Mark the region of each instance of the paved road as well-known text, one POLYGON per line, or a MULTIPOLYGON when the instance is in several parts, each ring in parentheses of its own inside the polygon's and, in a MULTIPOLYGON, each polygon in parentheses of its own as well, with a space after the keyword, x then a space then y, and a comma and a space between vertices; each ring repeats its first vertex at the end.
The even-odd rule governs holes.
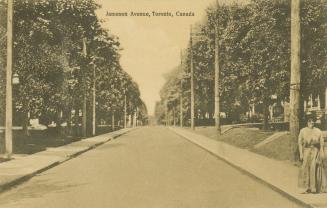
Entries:
POLYGON ((23 184, 0 195, 0 208, 8 208, 87 208, 167 208, 174 207, 178 208, 245 207, 251 208, 260 207, 296 208, 300 206, 290 201, 266 186, 243 174, 212 155, 162 127, 146 127, 131 132, 65 163, 49 170, 35 177, 23 184))

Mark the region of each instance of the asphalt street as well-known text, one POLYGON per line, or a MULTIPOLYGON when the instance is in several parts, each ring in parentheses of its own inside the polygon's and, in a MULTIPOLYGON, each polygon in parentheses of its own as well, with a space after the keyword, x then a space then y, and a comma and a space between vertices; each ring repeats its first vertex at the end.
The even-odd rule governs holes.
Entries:
POLYGON ((206 151, 178 136, 164 127, 144 127, 131 132, 38 175, 26 182, 0 195, 0 208, 91 208, 129 208, 133 207, 140 208, 206 208, 243 207, 247 208, 264 207, 295 208, 300 206, 276 192, 269 187, 242 173, 206 151))

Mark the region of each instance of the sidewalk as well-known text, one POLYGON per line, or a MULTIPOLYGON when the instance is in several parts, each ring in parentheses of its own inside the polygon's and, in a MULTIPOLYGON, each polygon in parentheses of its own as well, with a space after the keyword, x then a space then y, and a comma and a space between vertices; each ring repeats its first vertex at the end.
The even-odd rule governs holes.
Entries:
POLYGON ((133 128, 128 129, 123 129, 105 134, 81 140, 80 141, 71 143, 67 145, 54 148, 47 148, 47 150, 23 157, 18 157, 16 158, 13 154, 13 160, 6 162, 0 163, 0 193, 10 188, 15 185, 27 180, 37 174, 62 163, 96 147, 132 130, 133 128))
POLYGON ((301 190, 297 189, 298 168, 285 162, 275 160, 256 154, 245 149, 241 149, 222 142, 216 141, 184 129, 178 128, 169 128, 174 132, 222 159, 233 166, 247 173, 268 185, 285 196, 302 204, 312 207, 327 207, 327 194, 301 194, 301 190))

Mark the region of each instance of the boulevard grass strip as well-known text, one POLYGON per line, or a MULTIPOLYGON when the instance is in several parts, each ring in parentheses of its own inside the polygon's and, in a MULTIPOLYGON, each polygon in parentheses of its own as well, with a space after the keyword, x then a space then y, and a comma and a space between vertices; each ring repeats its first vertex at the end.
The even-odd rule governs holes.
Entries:
POLYGON ((266 157, 275 159, 283 161, 291 161, 293 158, 292 150, 291 147, 292 143, 290 134, 288 133, 285 135, 283 135, 278 138, 275 140, 262 146, 256 149, 252 149, 253 152, 266 156, 266 157))
POLYGON ((266 139, 268 137, 274 134, 274 132, 272 131, 263 131, 256 128, 244 128, 246 127, 236 128, 232 129, 222 135, 218 135, 214 127, 197 127, 195 133, 197 133, 203 135, 210 138, 218 141, 222 141, 240 148, 246 149, 250 149, 255 145, 266 139))
MULTIPOLYGON (((46 148, 52 147, 56 147, 64 145, 81 140, 81 138, 75 137, 64 137, 54 133, 36 133, 32 131, 30 136, 26 136, 21 132, 23 131, 15 131, 13 137, 13 154, 20 154, 27 155, 36 153, 42 151, 46 150, 46 148)), ((2 154, 5 152, 4 145, 5 144, 4 139, 4 135, 0 135, 0 153, 2 154)), ((1 160, 0 158, 0 162, 5 162, 1 160)))
MULTIPOLYGON (((48 130, 49 131, 31 130, 30 132, 31 136, 25 136, 21 130, 19 131, 14 131, 13 140, 13 154, 17 154, 28 155, 43 151, 48 148, 57 147, 69 144, 78 141, 83 140, 79 137, 75 136, 60 136, 57 132, 48 130)), ((0 155, 4 154, 5 150, 5 146, 4 135, 2 132, 0 135, 0 155)), ((98 129, 97 135, 112 132, 108 129, 98 129)), ((5 158, 0 158, 0 163, 7 161, 5 158)), ((121 128, 117 128, 118 131, 121 128)))
POLYGON ((291 138, 289 134, 286 134, 281 136, 275 140, 264 145, 256 149, 253 148, 254 146, 267 138, 276 132, 270 131, 265 131, 253 128, 234 128, 222 135, 218 135, 214 127, 198 127, 195 132, 202 135, 215 140, 225 142, 232 145, 240 148, 247 149, 255 153, 274 159, 282 161, 291 161, 293 157, 291 147, 291 138))

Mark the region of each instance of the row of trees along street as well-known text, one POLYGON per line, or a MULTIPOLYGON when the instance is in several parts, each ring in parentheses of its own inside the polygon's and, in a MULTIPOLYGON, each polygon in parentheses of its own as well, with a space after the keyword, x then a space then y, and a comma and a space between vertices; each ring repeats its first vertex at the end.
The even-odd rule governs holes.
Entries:
MULTIPOLYGON (((220 108, 223 113, 222 123, 234 123, 263 121, 264 128, 268 129, 269 115, 269 107, 276 103, 290 103, 291 47, 291 1, 285 0, 272 1, 258 0, 252 0, 246 4, 219 5, 214 3, 206 9, 207 19, 192 28, 202 35, 193 40, 192 49, 190 44, 182 53, 181 64, 166 75, 166 82, 161 91, 161 100, 156 103, 155 113, 159 123, 166 124, 178 124, 182 122, 190 126, 191 110, 190 76, 185 76, 191 73, 191 57, 194 65, 195 117, 196 125, 206 125, 213 124, 215 99, 214 95, 215 51, 215 26, 217 26, 217 35, 218 39, 220 76, 219 83, 220 108), (258 115, 263 117, 258 118, 248 113, 255 105, 258 115), (180 106, 182 97, 182 109, 180 106)), ((300 63, 301 74, 300 95, 300 122, 304 121, 304 101, 308 99, 313 92, 324 96, 327 83, 327 5, 325 1, 315 0, 301 1, 300 17, 301 21, 301 40, 300 63)), ((326 102, 325 99, 321 99, 321 103, 326 102)))
MULTIPOLYGON (((39 119, 40 124, 47 125, 55 123, 59 132, 63 132, 61 126, 67 126, 65 133, 80 136, 92 135, 93 106, 95 106, 96 116, 96 124, 107 124, 123 127, 125 123, 135 120, 135 115, 139 124, 147 122, 147 108, 141 99, 138 86, 122 68, 119 62, 120 56, 120 44, 118 38, 100 26, 102 21, 96 16, 95 12, 99 7, 94 0, 58 0, 54 1, 42 0, 14 1, 13 32, 13 75, 19 78, 19 84, 13 86, 14 126, 22 125, 26 135, 28 135, 29 119, 39 119), (83 126, 83 131, 79 126, 83 126), (126 115, 124 112, 126 106, 126 115)), ((0 94, 1 106, 0 111, 1 125, 4 126, 5 110, 5 83, 6 51, 6 22, 7 4, 5 0, 0 0, 0 12, 1 16, 0 25, 1 49, 0 58, 1 76, 0 94)))

